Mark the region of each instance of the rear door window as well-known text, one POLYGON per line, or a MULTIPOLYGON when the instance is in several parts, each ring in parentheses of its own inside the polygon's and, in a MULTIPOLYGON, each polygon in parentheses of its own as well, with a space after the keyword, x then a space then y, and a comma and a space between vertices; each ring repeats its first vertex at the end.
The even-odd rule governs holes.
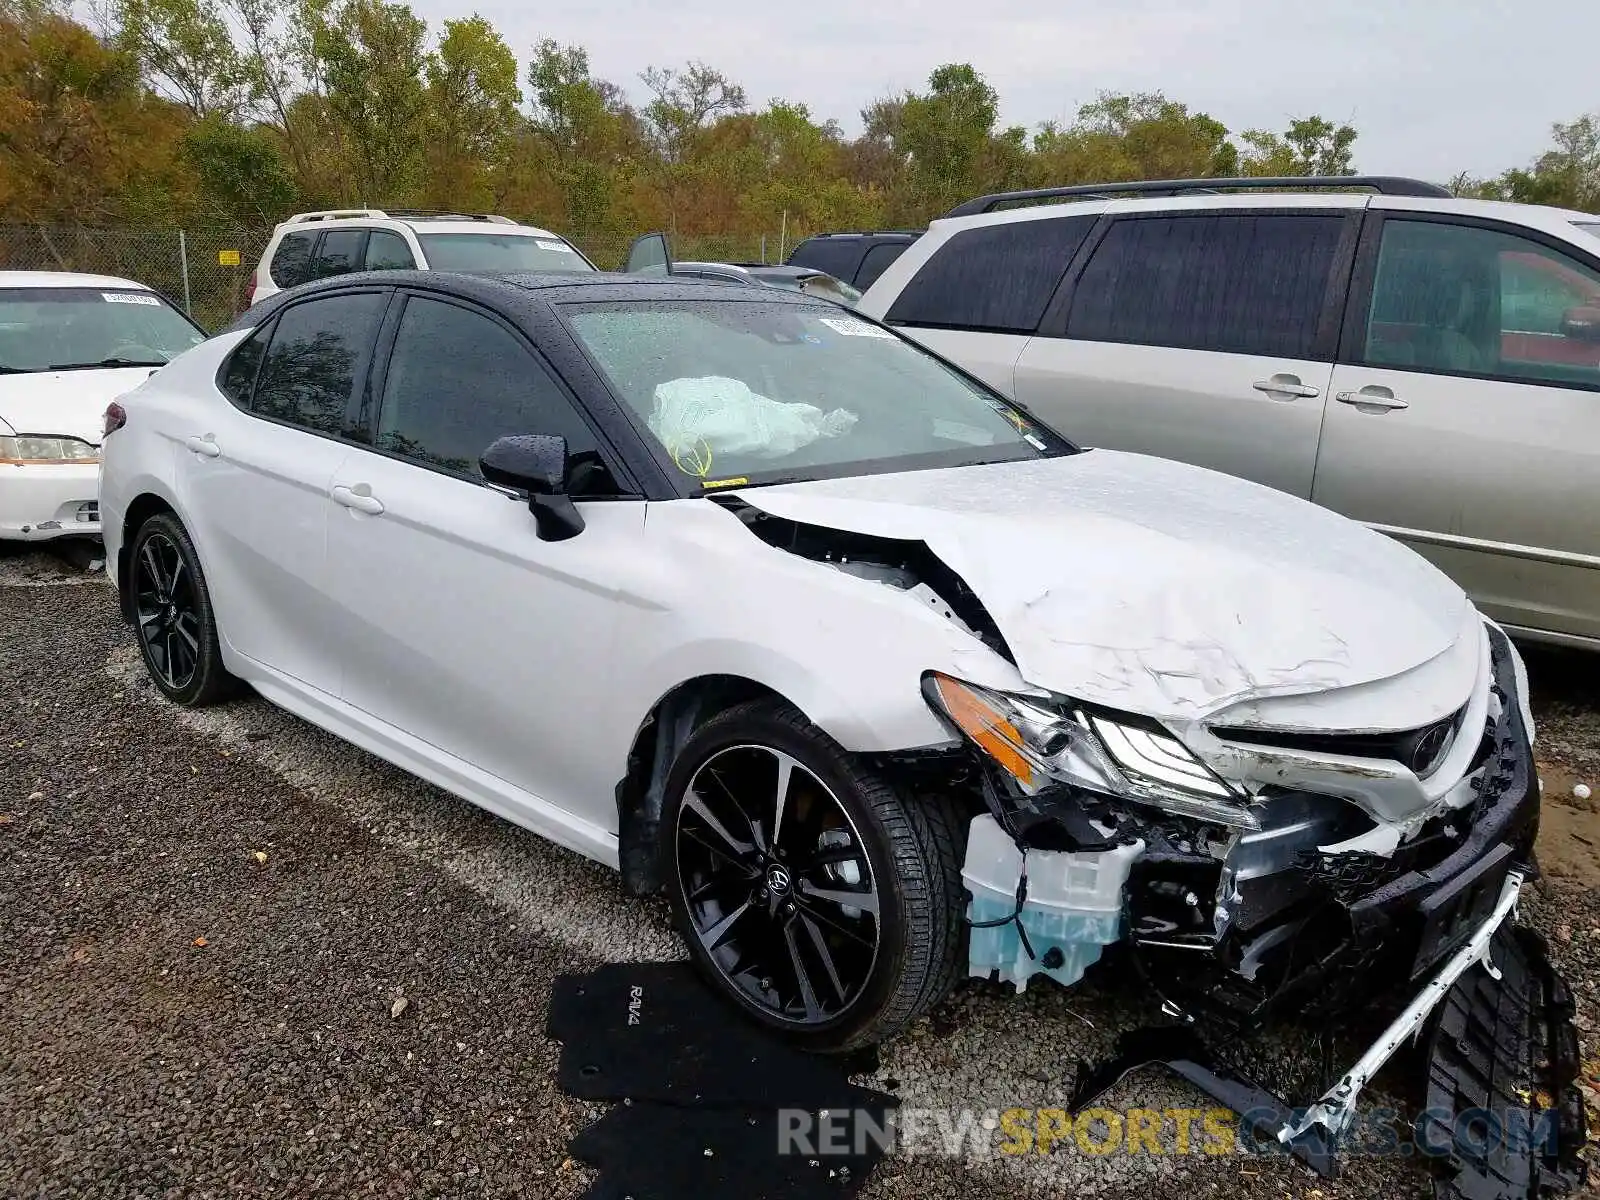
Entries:
POLYGON ((325 435, 337 435, 345 430, 347 409, 357 380, 363 380, 386 295, 375 291, 318 298, 288 307, 277 320, 254 386, 251 407, 256 414, 325 435))
POLYGON ((1192 215, 1122 219, 1114 223, 1093 253, 1075 287, 1066 335, 1075 339, 1303 359, 1312 358, 1346 219, 1338 213, 1192 215))
POLYGON ((320 279, 361 270, 364 256, 367 234, 366 230, 352 229, 325 231, 317 251, 312 271, 312 278, 320 279))
POLYGON ((1074 254, 1096 224, 1097 216, 1086 216, 1018 221, 968 228, 949 238, 921 267, 885 314, 889 324, 1023 334, 1034 333, 1074 254))
POLYGON ((310 261, 315 235, 308 232, 293 232, 285 235, 280 242, 269 265, 269 273, 274 283, 281 288, 291 288, 307 281, 310 277, 310 261))

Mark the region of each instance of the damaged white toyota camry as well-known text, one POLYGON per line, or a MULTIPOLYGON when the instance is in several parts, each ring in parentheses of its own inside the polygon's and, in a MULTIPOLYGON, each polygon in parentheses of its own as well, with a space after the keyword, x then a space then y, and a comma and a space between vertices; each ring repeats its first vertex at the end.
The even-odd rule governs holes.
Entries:
MULTIPOLYGON (((1539 805, 1524 675, 1516 649, 1443 574, 1398 543, 1297 498, 1175 462, 1076 447, 979 383, 895 333, 823 301, 739 286, 678 281, 392 272, 342 277, 280 294, 164 369, 108 412, 102 498, 108 559, 155 684, 179 704, 216 701, 241 679, 275 703, 477 804, 620 870, 633 892, 667 894, 690 952, 714 986, 751 1017, 817 1050, 843 1050, 891 1036, 966 974, 1074 984, 1110 943, 1122 943, 1176 1015, 1243 1028, 1305 1012, 1338 1015, 1399 984, 1397 1023, 1324 1101, 1279 1129, 1285 1141, 1338 1133, 1365 1078, 1485 960, 1531 868, 1539 805)), ((1531 951, 1527 986, 1560 987, 1531 951)))

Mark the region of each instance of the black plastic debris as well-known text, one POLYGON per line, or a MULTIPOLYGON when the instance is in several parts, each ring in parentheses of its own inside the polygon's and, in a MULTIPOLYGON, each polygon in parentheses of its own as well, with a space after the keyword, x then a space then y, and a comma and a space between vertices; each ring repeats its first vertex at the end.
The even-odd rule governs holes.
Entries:
POLYGON ((547 1033, 563 1044, 557 1077, 563 1090, 578 1098, 620 1102, 606 1116, 580 1133, 569 1146, 572 1157, 596 1168, 600 1176, 585 1196, 590 1200, 805 1200, 854 1196, 892 1142, 894 1097, 850 1083, 849 1075, 875 1068, 875 1055, 842 1058, 808 1055, 766 1033, 706 988, 688 963, 611 964, 587 975, 562 976, 555 982, 547 1033))
POLYGON ((1490 948, 1499 979, 1481 968, 1468 973, 1444 999, 1428 1044, 1428 1085, 1426 1106, 1417 1130, 1421 1149, 1437 1157, 1439 1172, 1435 1190, 1440 1200, 1522 1200, 1562 1194, 1585 1185, 1587 1169, 1580 1156, 1588 1137, 1586 1112, 1577 1084, 1580 1064, 1573 997, 1549 962, 1546 942, 1531 930, 1502 930, 1490 948))
MULTIPOLYGON (((1415 1150, 1435 1167, 1437 1200, 1545 1200, 1584 1188, 1588 1175, 1581 1153, 1588 1140, 1587 1117, 1577 1083, 1580 1063, 1573 997, 1548 960, 1546 942, 1530 929, 1506 926, 1495 935, 1489 956, 1499 978, 1480 964, 1468 970, 1444 996, 1426 1028, 1427 1100, 1415 1126, 1415 1150)), ((1249 1119, 1249 1133, 1261 1142, 1272 1142, 1303 1111, 1221 1065, 1193 1026, 1164 1026, 1133 1030, 1119 1038, 1113 1056, 1099 1064, 1079 1063, 1069 1110, 1083 1112, 1127 1074, 1145 1065, 1161 1065, 1249 1119)), ((1315 1124, 1286 1145, 1295 1156, 1326 1178, 1338 1177, 1340 1146, 1315 1124)))
MULTIPOLYGON (((1240 1075, 1220 1068, 1206 1044, 1192 1026, 1162 1026, 1131 1030, 1118 1038, 1113 1055, 1101 1064, 1079 1063, 1067 1111, 1075 1115, 1087 1109, 1126 1075, 1144 1066, 1160 1065, 1180 1076, 1211 1098, 1241 1114, 1249 1123, 1248 1132, 1260 1142, 1274 1142, 1297 1114, 1281 1099, 1240 1075)), ((1336 1148, 1330 1144, 1320 1126, 1313 1126, 1287 1143, 1290 1152, 1324 1178, 1338 1178, 1336 1148)))

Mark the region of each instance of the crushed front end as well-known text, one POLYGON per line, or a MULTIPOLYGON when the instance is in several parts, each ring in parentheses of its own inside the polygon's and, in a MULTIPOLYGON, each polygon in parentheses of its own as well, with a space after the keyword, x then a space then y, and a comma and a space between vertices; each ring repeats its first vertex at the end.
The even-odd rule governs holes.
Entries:
MULTIPOLYGON (((974 819, 965 875, 971 899, 970 973, 1005 978, 1020 990, 1039 972, 1071 985, 1111 942, 1124 941, 1143 976, 1184 1028, 1236 1036, 1281 1018, 1342 1025, 1359 1010, 1386 1004, 1400 1015, 1330 1092, 1300 1111, 1280 1103, 1267 1130, 1325 1171, 1352 1120, 1360 1090, 1400 1046, 1429 1030, 1430 1098, 1515 1108, 1550 1135, 1538 1155, 1446 1155, 1460 1196, 1536 1196, 1579 1181, 1586 1131, 1575 1088, 1577 1057, 1571 1005, 1539 943, 1512 929, 1517 892, 1532 877, 1540 802, 1521 660, 1499 628, 1483 625, 1476 681, 1462 706, 1402 732, 1335 732, 1215 718, 1178 724, 1099 710, 1057 697, 1003 696, 934 674, 924 681, 926 698, 975 749, 985 813, 974 819)), ((1230 1103, 1266 1094, 1195 1065, 1200 1053, 1155 1055, 1230 1103)), ((1096 1073, 1107 1084, 1138 1062, 1132 1051, 1096 1073)))

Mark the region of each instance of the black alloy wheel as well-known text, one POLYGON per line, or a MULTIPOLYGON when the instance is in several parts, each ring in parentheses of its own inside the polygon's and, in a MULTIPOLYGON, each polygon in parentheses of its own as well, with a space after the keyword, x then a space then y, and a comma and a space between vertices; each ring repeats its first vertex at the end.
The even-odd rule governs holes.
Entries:
POLYGON ((138 530, 128 551, 128 578, 120 583, 131 594, 136 634, 147 669, 155 685, 170 699, 187 706, 203 706, 225 698, 237 689, 237 681, 224 669, 209 591, 191 539, 175 515, 163 513, 151 517, 138 530))
POLYGON ((839 1053, 884 1040, 941 998, 953 982, 962 945, 961 822, 948 801, 936 796, 906 796, 845 751, 791 707, 776 699, 737 705, 702 724, 680 749, 668 777, 661 827, 664 870, 678 928, 695 963, 713 986, 752 1018, 807 1049, 839 1053))
POLYGON ((730 981, 777 1020, 815 1026, 836 1018, 860 997, 878 955, 880 903, 870 861, 851 818, 828 787, 797 758, 768 746, 741 745, 719 751, 697 769, 676 816, 679 880, 697 939, 730 981))

